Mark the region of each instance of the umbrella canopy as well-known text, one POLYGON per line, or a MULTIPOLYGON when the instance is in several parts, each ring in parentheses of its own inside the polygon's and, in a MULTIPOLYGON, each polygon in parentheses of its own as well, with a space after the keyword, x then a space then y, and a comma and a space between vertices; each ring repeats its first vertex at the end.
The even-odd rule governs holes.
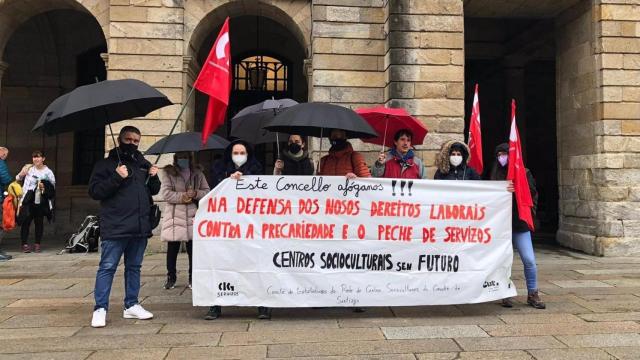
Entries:
POLYGON ((195 152, 203 150, 209 150, 224 149, 229 145, 229 141, 219 136, 214 134, 208 137, 206 145, 202 146, 202 132, 185 132, 164 137, 152 145, 145 153, 145 155, 154 155, 167 153, 184 152, 195 152))
POLYGON ((273 132, 263 129, 264 126, 279 113, 290 107, 298 104, 295 100, 286 99, 272 99, 246 107, 236 114, 231 121, 231 131, 230 136, 244 140, 252 144, 261 144, 282 141, 288 137, 288 134, 273 132))
POLYGON ((306 136, 321 137, 329 137, 331 129, 340 129, 345 131, 348 138, 366 138, 378 136, 376 132, 365 120, 352 110, 341 106, 324 103, 301 103, 290 108, 280 113, 263 128, 273 131, 277 131, 306 136))
POLYGON ((145 116, 152 111, 173 104, 166 96, 154 88, 141 81, 133 79, 124 79, 120 80, 108 80, 89 85, 81 86, 66 94, 59 97, 50 104, 41 116, 32 130, 42 130, 48 134, 53 134, 99 128, 112 123, 127 119, 145 116))
POLYGON ((372 128, 376 130, 380 136, 363 139, 364 142, 392 147, 394 146, 394 136, 396 132, 402 129, 408 129, 413 133, 412 144, 422 144, 428 132, 428 130, 420 120, 412 116, 404 108, 388 108, 381 106, 377 107, 356 109, 355 112, 365 119, 372 128))

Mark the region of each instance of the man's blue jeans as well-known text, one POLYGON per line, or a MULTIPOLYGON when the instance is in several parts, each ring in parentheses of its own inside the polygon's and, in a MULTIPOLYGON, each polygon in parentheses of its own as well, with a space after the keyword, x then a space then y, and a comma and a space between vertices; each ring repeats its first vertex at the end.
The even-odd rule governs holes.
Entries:
POLYGON ((108 240, 106 239, 101 241, 101 258, 98 271, 97 270, 94 294, 96 304, 93 310, 101 308, 108 310, 110 293, 114 276, 121 257, 124 253, 124 260, 125 270, 124 274, 125 286, 125 292, 124 305, 126 309, 138 303, 138 296, 140 288, 140 271, 147 243, 147 238, 131 238, 129 239, 108 240))
POLYGON ((513 247, 517 250, 524 265, 524 274, 528 291, 537 290, 537 269, 534 251, 533 249, 532 242, 531 233, 527 231, 525 232, 512 232, 513 247))

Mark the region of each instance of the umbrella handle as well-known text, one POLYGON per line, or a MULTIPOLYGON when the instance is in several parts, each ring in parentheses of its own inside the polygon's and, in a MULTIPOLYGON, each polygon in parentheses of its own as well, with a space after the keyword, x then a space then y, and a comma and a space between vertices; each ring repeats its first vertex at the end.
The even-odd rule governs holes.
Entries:
POLYGON ((385 128, 383 140, 381 148, 381 152, 385 153, 384 152, 384 147, 386 142, 386 138, 388 125, 389 115, 385 115, 385 128))
POLYGON ((112 139, 114 146, 115 150, 116 148, 116 152, 118 159, 118 166, 120 166, 122 164, 120 156, 118 147, 116 143, 115 137, 110 123, 108 125, 112 139))

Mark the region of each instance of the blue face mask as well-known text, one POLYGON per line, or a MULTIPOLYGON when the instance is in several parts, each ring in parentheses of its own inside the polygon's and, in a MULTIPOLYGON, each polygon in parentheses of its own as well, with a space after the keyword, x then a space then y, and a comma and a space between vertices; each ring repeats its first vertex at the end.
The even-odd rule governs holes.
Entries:
POLYGON ((176 162, 177 166, 181 168, 181 169, 185 169, 189 168, 189 159, 177 159, 176 162))

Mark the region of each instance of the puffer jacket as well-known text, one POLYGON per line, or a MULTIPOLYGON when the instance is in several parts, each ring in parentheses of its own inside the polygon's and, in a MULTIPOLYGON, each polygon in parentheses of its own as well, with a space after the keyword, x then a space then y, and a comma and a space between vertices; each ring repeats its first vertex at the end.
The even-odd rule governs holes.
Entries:
POLYGON ((481 178, 474 169, 467 166, 467 161, 469 157, 469 148, 465 143, 455 140, 450 140, 443 144, 439 153, 436 158, 437 169, 433 179, 440 180, 481 180, 481 178), (455 145, 461 147, 463 159, 462 163, 456 167, 453 167, 450 163, 450 158, 451 148, 455 145))
POLYGON ((337 151, 332 149, 329 150, 329 154, 321 158, 318 174, 322 176, 344 176, 350 172, 354 173, 357 177, 370 177, 371 174, 362 154, 353 150, 352 145, 347 141, 345 148, 337 151))
POLYGON ((161 194, 166 203, 163 211, 161 229, 161 239, 164 241, 188 241, 193 239, 193 224, 196 212, 198 208, 197 202, 205 196, 209 191, 209 186, 203 173, 201 168, 197 167, 191 170, 188 181, 181 175, 178 168, 172 165, 168 165, 164 169, 162 176, 161 194), (197 192, 193 202, 185 203, 182 200, 183 196, 187 191, 189 187, 197 192))
POLYGON ((118 160, 116 149, 112 149, 109 153, 108 157, 96 163, 90 179, 88 192, 91 198, 100 201, 101 208, 99 213, 101 238, 108 240, 139 238, 147 238, 153 236, 149 218, 150 212, 150 207, 153 203, 151 195, 155 195, 159 192, 161 183, 158 176, 148 177, 148 171, 152 165, 139 151, 126 155, 121 153, 122 164, 128 166, 129 176, 123 179, 115 170, 118 165, 118 160))
POLYGON ((8 185, 13 181, 13 177, 10 174, 5 160, 1 159, 0 160, 0 202, 2 202, 4 198, 4 192, 8 185))

